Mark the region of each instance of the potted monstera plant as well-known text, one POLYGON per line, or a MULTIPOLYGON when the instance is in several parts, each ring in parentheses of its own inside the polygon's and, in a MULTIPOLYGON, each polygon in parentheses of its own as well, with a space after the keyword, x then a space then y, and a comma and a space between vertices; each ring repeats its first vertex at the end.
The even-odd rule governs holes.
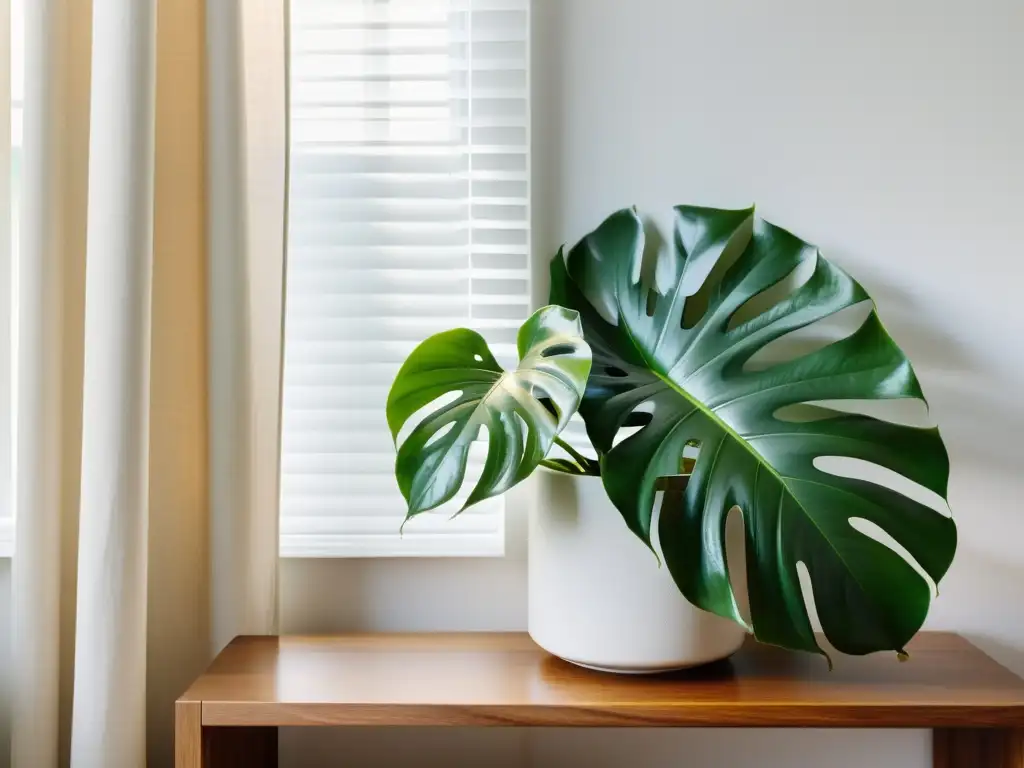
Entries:
POLYGON ((764 643, 824 654, 811 622, 812 605, 829 644, 841 653, 905 652, 905 645, 923 624, 936 584, 949 568, 957 542, 952 518, 894 486, 823 468, 822 457, 871 462, 945 498, 949 460, 938 431, 840 409, 836 402, 924 398, 910 362, 888 335, 863 287, 795 235, 757 218, 753 211, 678 206, 674 211, 675 235, 652 269, 644 268, 645 228, 635 209, 619 210, 551 264, 551 304, 531 316, 518 333, 519 367, 505 372, 476 332, 462 328, 435 335, 414 349, 390 390, 386 415, 397 444, 396 476, 411 518, 453 499, 465 482, 470 445, 486 432, 486 458, 464 506, 501 494, 543 467, 540 496, 530 519, 530 633, 547 650, 582 665, 625 671, 653 671, 701 663, 730 655, 748 632, 764 643), (765 365, 751 366, 752 357, 780 339, 858 305, 871 307, 859 326, 829 343, 765 365), (559 436, 578 410, 597 457, 587 457, 559 436))

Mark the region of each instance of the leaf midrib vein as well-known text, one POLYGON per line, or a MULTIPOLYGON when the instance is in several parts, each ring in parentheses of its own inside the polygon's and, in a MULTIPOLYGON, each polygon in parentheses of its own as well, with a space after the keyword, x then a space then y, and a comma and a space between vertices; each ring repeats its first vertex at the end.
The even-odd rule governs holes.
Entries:
MULTIPOLYGON (((619 310, 619 315, 623 320, 623 327, 632 343, 653 373, 671 389, 679 394, 697 410, 701 412, 730 436, 734 438, 741 446, 752 455, 757 463, 761 465, 776 479, 813 527, 818 531, 823 541, 827 543, 841 563, 864 594, 868 594, 847 563, 841 552, 835 547, 814 518, 794 494, 786 481, 786 477, 782 475, 735 430, 715 413, 656 368, 653 361, 639 344, 623 314, 618 292, 616 295, 616 303, 619 310)), ((742 398, 735 398, 732 402, 742 398)))
MULTIPOLYGON (((497 374, 497 378, 487 391, 480 399, 459 430, 454 440, 453 439, 445 453, 446 460, 449 451, 462 440, 467 428, 475 422, 478 429, 481 423, 476 422, 476 417, 481 408, 486 408, 486 402, 490 397, 503 383, 507 377, 517 377, 527 358, 523 358, 519 363, 514 371, 501 370, 501 372, 480 368, 470 368, 466 370, 484 371, 497 374)), ((441 459, 430 474, 423 492, 417 495, 417 501, 421 500, 428 491, 432 489, 437 480, 440 469, 445 460, 441 459)), ((532 371, 543 374, 563 384, 563 382, 552 374, 533 367, 532 371)), ((448 386, 457 386, 482 383, 477 380, 470 380, 462 382, 453 383, 448 386)))
MULTIPOLYGON (((424 490, 415 497, 419 502, 435 484, 442 464, 446 462, 448 454, 455 445, 459 444, 468 427, 474 422, 479 429, 480 423, 476 421, 476 416, 487 400, 500 385, 509 372, 502 370, 497 379, 480 399, 460 428, 455 438, 450 443, 447 449, 443 460, 439 460, 430 474, 424 490)), ((451 500, 447 499, 432 507, 420 512, 425 512, 451 500)), ((463 383, 481 383, 476 380, 463 383)), ((487 370, 485 369, 472 369, 476 370, 487 370)))

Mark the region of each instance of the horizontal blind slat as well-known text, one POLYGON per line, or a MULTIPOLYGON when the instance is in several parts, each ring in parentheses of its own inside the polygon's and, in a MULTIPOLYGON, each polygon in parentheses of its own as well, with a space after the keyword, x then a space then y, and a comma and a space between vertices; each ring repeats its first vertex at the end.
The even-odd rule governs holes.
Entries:
POLYGON ((282 554, 496 554, 502 549, 504 501, 490 499, 449 522, 482 470, 487 443, 480 439, 472 445, 466 483, 446 514, 418 516, 397 536, 406 508, 393 476, 395 450, 385 416, 386 393, 404 359, 426 336, 460 326, 480 331, 503 367, 516 365, 516 331, 529 312, 529 0, 292 0, 291 16, 289 221, 281 460, 282 554))

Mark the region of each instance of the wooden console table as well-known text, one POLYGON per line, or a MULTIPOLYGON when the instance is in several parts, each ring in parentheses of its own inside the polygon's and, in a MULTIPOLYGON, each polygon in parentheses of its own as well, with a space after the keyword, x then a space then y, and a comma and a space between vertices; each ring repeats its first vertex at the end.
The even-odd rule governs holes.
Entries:
POLYGON ((909 645, 910 661, 899 663, 894 654, 839 659, 832 673, 820 657, 795 654, 751 643, 730 660, 686 673, 654 677, 615 676, 579 669, 544 653, 524 634, 430 634, 303 637, 241 637, 232 642, 176 704, 176 768, 267 768, 277 765, 277 726, 583 726, 925 728, 934 729, 934 765, 940 768, 1024 768, 1024 682, 956 634, 923 633, 909 645))

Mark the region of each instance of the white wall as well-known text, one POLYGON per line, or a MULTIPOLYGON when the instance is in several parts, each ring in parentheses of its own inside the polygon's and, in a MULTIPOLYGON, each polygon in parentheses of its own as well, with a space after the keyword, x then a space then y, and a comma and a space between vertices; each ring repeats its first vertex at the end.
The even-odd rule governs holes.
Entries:
MULTIPOLYGON (((1024 573, 1022 495, 1024 392, 1024 310, 1016 294, 1024 275, 1017 231, 1024 202, 1024 109, 1019 82, 1024 71, 1024 5, 1018 0, 713 0, 535 0, 535 239, 539 259, 546 259, 559 242, 580 236, 614 208, 633 203, 652 210, 684 202, 726 206, 758 202, 762 213, 813 241, 863 281, 879 301, 882 317, 916 364, 953 455, 951 499, 961 530, 961 549, 928 625, 962 631, 1019 673, 1024 673, 1024 573)), ((930 754, 926 732, 655 731, 455 730, 284 733, 284 766, 530 766, 755 766, 861 766, 868 746, 872 765, 925 768, 930 754)), ((282 608, 285 631, 479 629, 523 629, 526 615, 523 509, 528 493, 509 500, 509 556, 494 560, 406 561, 286 561, 282 568, 282 608)), ((0 630, 9 626, 7 563, 0 563, 0 630)), ((0 694, 0 767, 8 755, 4 697, 0 694)), ((6 663, 0 663, 0 692, 6 690, 6 663)), ((0 659, 6 660, 6 639, 0 631, 0 659)))
POLYGON ((538 0, 542 28, 535 45, 539 49, 536 139, 546 143, 536 185, 547 197, 538 245, 578 237, 610 209, 629 203, 656 210, 681 201, 734 207, 756 201, 763 215, 808 238, 864 282, 877 300, 883 320, 914 362, 952 455, 951 505, 960 526, 960 552, 933 613, 932 625, 968 631, 1009 663, 1024 671, 1024 604, 1013 598, 1024 571, 1023 516, 1015 514, 1024 485, 1018 472, 1023 463, 1024 309, 1018 296, 1024 273, 1019 231, 1024 193, 1024 103, 1020 98, 1020 78, 1024 71, 1024 5, 1017 0, 790 0, 772 2, 661 0, 538 0))
MULTIPOLYGON (((1024 673, 1024 603, 1017 594, 1024 577, 1022 494, 1024 392, 1024 309, 1017 295, 1024 273, 1018 228, 1024 203, 1024 107, 1019 84, 1024 71, 1024 5, 1018 0, 714 0, 534 0, 535 245, 542 275, 558 243, 580 237, 606 214, 630 203, 655 211, 682 202, 728 207, 757 203, 762 214, 812 241, 864 282, 879 303, 882 318, 915 363, 952 456, 951 502, 961 530, 961 547, 928 626, 961 630, 1019 673, 1024 673)), ((927 732, 520 731, 487 733, 461 730, 450 732, 321 734, 311 745, 309 732, 284 734, 286 765, 323 765, 346 758, 368 766, 398 765, 414 754, 418 765, 478 765, 483 754, 501 766, 819 766, 863 765, 866 744, 874 766, 930 766, 927 732)), ((395 562, 285 562, 281 597, 286 629, 519 629, 525 626, 525 566, 521 535, 522 495, 510 505, 512 554, 501 561, 395 562)))

